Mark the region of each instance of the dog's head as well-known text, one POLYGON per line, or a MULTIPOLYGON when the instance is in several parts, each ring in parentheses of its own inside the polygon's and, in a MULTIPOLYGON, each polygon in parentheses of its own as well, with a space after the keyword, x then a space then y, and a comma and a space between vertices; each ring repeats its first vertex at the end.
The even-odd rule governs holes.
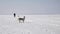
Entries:
POLYGON ((24 18, 25 20, 25 15, 24 18))

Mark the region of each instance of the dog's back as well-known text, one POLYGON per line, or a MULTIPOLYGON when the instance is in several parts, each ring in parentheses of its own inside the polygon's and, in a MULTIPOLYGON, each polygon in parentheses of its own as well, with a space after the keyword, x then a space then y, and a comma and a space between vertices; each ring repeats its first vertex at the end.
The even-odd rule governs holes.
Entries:
POLYGON ((24 18, 19 18, 19 20, 24 20, 24 18))

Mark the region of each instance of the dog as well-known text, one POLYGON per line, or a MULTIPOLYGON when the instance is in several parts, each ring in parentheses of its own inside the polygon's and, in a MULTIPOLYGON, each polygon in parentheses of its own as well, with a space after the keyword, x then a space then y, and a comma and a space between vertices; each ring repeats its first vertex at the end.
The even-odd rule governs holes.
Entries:
POLYGON ((22 18, 18 18, 20 24, 20 21, 23 21, 24 24, 25 16, 22 18))

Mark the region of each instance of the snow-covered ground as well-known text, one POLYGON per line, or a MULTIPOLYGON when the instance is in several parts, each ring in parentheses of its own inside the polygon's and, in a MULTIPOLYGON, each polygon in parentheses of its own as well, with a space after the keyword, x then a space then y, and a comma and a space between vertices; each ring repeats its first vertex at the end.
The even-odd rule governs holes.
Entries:
MULTIPOLYGON (((18 16, 14 18, 13 15, 0 15, 0 34, 60 34, 60 15, 26 15, 25 14, 26 18, 24 23, 19 23, 18 18, 18 16)), ((19 15, 19 17, 25 16, 23 15, 19 15)))

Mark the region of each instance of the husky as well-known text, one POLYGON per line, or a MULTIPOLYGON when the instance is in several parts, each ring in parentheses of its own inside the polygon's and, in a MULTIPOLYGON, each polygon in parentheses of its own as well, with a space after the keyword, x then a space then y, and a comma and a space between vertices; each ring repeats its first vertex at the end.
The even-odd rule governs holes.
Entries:
POLYGON ((22 18, 18 18, 20 24, 20 21, 23 21, 24 24, 25 16, 22 18))

